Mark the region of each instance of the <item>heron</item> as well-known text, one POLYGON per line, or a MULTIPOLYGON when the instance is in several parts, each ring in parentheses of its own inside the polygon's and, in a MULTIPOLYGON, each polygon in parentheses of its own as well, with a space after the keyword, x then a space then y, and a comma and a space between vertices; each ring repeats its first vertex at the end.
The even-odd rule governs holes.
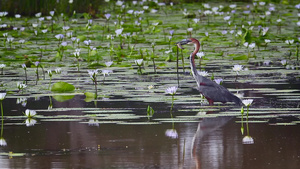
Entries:
POLYGON ((198 52, 200 48, 200 43, 197 39, 193 38, 188 38, 190 39, 185 39, 181 41, 176 43, 177 45, 180 49, 185 49, 181 46, 183 45, 190 44, 194 44, 195 49, 194 50, 190 55, 190 65, 192 73, 193 76, 197 84, 197 88, 202 95, 206 98, 209 103, 209 105, 213 105, 214 102, 220 102, 224 103, 229 102, 233 102, 238 105, 242 105, 242 100, 230 92, 224 86, 220 85, 213 81, 199 74, 196 68, 195 61, 195 56, 198 52))

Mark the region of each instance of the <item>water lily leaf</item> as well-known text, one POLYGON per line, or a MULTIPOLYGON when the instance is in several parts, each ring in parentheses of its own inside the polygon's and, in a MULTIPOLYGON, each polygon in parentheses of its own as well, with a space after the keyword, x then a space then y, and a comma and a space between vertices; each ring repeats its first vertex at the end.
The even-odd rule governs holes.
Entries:
POLYGON ((69 92, 74 91, 75 87, 71 84, 64 82, 58 82, 54 84, 53 85, 51 89, 51 91, 58 92, 69 92))
POLYGON ((71 99, 76 95, 54 95, 53 97, 56 101, 61 102, 63 102, 71 99))
POLYGON ((233 60, 247 60, 248 58, 248 56, 246 55, 242 55, 240 56, 234 57, 233 60))

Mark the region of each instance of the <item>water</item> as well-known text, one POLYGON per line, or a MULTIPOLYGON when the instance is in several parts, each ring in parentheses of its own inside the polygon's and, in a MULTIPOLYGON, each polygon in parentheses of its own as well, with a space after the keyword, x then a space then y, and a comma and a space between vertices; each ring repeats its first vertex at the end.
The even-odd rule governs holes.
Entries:
MULTIPOLYGON (((26 127, 22 122, 26 119, 18 118, 13 119, 9 117, 20 115, 24 108, 19 104, 15 104, 16 99, 8 98, 3 101, 5 115, 9 118, 4 120, 3 136, 8 145, 0 148, 1 152, 12 153, 25 153, 21 156, 0 155, 0 168, 244 168, 297 168, 300 163, 299 143, 300 139, 299 125, 290 125, 286 126, 276 125, 270 125, 276 122, 284 122, 297 119, 284 118, 271 121, 269 118, 269 123, 249 123, 249 134, 254 140, 254 144, 242 144, 243 136, 241 132, 241 123, 237 123, 240 119, 236 117, 227 116, 219 117, 203 118, 196 122, 173 123, 178 135, 178 139, 171 139, 165 135, 165 130, 174 128, 172 123, 163 123, 154 125, 118 124, 106 124, 80 123, 85 121, 85 111, 78 110, 60 111, 54 111, 58 108, 66 107, 70 108, 83 107, 87 108, 108 109, 113 106, 128 109, 132 108, 134 114, 141 114, 145 112, 146 103, 130 101, 117 102, 111 101, 99 101, 96 107, 93 102, 87 103, 83 101, 84 96, 76 96, 67 102, 58 102, 53 98, 53 111, 38 111, 38 115, 50 116, 67 115, 78 115, 77 121, 52 121, 46 118, 40 118, 34 126, 26 127)), ((42 97, 37 100, 31 98, 27 100, 27 107, 39 110, 47 109, 49 102, 49 97, 42 97)), ((153 117, 169 117, 168 111, 162 111, 153 117)), ((169 105, 158 103, 156 109, 167 110, 169 105)), ((145 121, 146 117, 141 119, 118 120, 128 122, 145 121)), ((174 110, 175 114, 179 116, 187 113, 179 113, 174 110)))

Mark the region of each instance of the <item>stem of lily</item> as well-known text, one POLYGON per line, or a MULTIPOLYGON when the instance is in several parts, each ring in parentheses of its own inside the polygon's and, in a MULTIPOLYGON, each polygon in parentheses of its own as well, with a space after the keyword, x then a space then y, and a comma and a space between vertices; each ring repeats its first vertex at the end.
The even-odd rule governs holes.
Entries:
POLYGON ((183 68, 183 72, 185 72, 184 59, 183 53, 181 49, 182 64, 183 68))
POLYGON ((3 125, 4 120, 3 116, 4 118, 3 112, 3 108, 2 101, 0 101, 1 105, 1 115, 2 119, 1 132, 1 138, 3 135, 3 125))
POLYGON ((37 65, 36 73, 37 75, 36 84, 36 86, 39 78, 38 67, 37 65))
POLYGON ((172 112, 174 101, 174 94, 172 94, 172 99, 171 110, 172 112))
POLYGON ((156 69, 154 55, 152 59, 153 61, 153 65, 155 75, 156 73, 156 69))
POLYGON ((247 107, 247 117, 246 121, 247 129, 247 134, 249 137, 249 133, 248 120, 248 116, 249 108, 249 104, 247 107))
POLYGON ((177 82, 179 87, 179 71, 178 73, 179 69, 178 71, 179 62, 179 58, 178 54, 179 56, 178 52, 179 53, 178 49, 179 51, 178 47, 177 45, 177 60, 176 64, 177 72, 177 82))
POLYGON ((49 86, 48 88, 50 91, 51 87, 52 76, 50 76, 49 86))
POLYGON ((25 68, 25 83, 27 86, 27 70, 25 68))
POLYGON ((96 74, 94 78, 95 88, 95 99, 97 99, 97 83, 96 74))
POLYGON ((241 109, 242 118, 241 116, 241 132, 243 136, 244 133, 244 129, 243 122, 244 108, 243 106, 241 109))

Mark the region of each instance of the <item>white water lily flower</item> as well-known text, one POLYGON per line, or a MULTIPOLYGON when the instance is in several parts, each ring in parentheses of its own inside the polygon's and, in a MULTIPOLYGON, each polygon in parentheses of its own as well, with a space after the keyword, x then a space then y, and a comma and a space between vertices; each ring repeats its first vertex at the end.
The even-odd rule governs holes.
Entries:
POLYGON ((109 20, 111 16, 111 14, 106 14, 104 15, 107 20, 109 20))
POLYGON ((135 59, 135 63, 139 66, 141 66, 142 65, 143 59, 137 59, 136 61, 135 59))
POLYGON ((197 23, 201 20, 199 18, 195 18, 192 20, 196 23, 197 23))
POLYGON ((0 69, 6 67, 6 64, 0 64, 0 69))
POLYGON ((124 2, 119 0, 116 2, 117 7, 118 6, 122 6, 124 2))
POLYGON ((62 42, 61 45, 62 46, 64 47, 67 46, 67 42, 62 42))
POLYGON ((188 28, 187 30, 188 32, 192 32, 193 30, 193 28, 188 28))
POLYGON ((85 40, 84 43, 85 45, 89 46, 91 44, 91 40, 85 40))
POLYGON ((52 17, 54 16, 54 11, 51 11, 49 12, 52 17))
POLYGON ((111 71, 113 70, 101 70, 101 72, 103 75, 104 76, 108 75, 113 72, 111 71))
POLYGON ((47 70, 47 73, 51 78, 52 74, 52 70, 47 70))
POLYGON ((243 67, 243 65, 234 65, 233 70, 234 71, 238 74, 239 71, 242 71, 243 67))
POLYGON ((107 61, 109 62, 105 62, 105 64, 108 68, 109 67, 113 64, 113 61, 107 61))
POLYGON ((122 34, 123 28, 115 30, 116 36, 118 36, 122 34))
POLYGON ((63 39, 64 37, 64 35, 62 34, 58 34, 54 36, 59 40, 63 39))
POLYGON ((294 42, 293 38, 292 40, 286 40, 285 42, 286 44, 290 45, 294 43, 294 42))
POLYGON ((233 9, 234 7, 235 9, 237 5, 236 4, 232 4, 228 6, 233 9))
POLYGON ((177 93, 176 92, 178 88, 177 86, 173 86, 168 88, 164 91, 168 94, 169 94, 173 95, 177 93))
POLYGON ((224 20, 227 21, 231 18, 231 16, 228 16, 224 17, 224 20))
POLYGON ((27 85, 19 82, 17 82, 17 87, 19 90, 24 89, 28 86, 27 85))
POLYGON ((47 29, 43 29, 42 31, 41 29, 42 33, 47 33, 48 30, 47 29))
POLYGON ((254 99, 244 99, 246 100, 242 100, 242 103, 246 106, 250 106, 252 104, 253 100, 254 99))
POLYGON ((284 66, 288 65, 287 64, 287 61, 285 60, 281 60, 281 64, 284 66))
POLYGON ((214 79, 215 82, 220 85, 223 81, 224 80, 220 78, 218 79, 214 79))
POLYGON ((176 130, 174 129, 167 129, 165 133, 166 136, 171 138, 174 139, 178 138, 178 134, 176 130))
POLYGON ((36 111, 34 110, 26 109, 25 111, 25 115, 29 118, 31 118, 36 115, 36 111))
POLYGON ((6 95, 6 93, 0 93, 0 101, 4 100, 6 95))
POLYGON ((13 37, 9 37, 8 39, 7 37, 7 42, 11 43, 14 39, 13 37))
POLYGON ((204 76, 204 77, 209 75, 207 71, 198 71, 198 73, 200 76, 204 76))
POLYGON ((269 29, 269 27, 262 27, 262 35, 265 36, 269 29))
POLYGON ((255 43, 251 43, 250 45, 249 43, 249 48, 251 48, 251 49, 255 48, 256 44, 255 43))
POLYGON ((1 137, 0 140, 0 146, 7 146, 7 143, 4 138, 1 137))
POLYGON ((61 74, 61 68, 56 68, 55 70, 56 74, 61 74))
POLYGON ((98 73, 98 70, 88 70, 88 73, 91 78, 94 79, 94 75, 95 77, 98 73))
POLYGON ((61 28, 65 31, 70 29, 70 27, 68 26, 64 26, 61 28))
POLYGON ((265 43, 270 43, 271 41, 272 40, 266 39, 265 38, 265 43))
POLYGON ((21 18, 21 15, 19 14, 15 14, 15 18, 21 18))
POLYGON ((37 23, 33 23, 32 26, 34 28, 35 28, 39 25, 37 23))

